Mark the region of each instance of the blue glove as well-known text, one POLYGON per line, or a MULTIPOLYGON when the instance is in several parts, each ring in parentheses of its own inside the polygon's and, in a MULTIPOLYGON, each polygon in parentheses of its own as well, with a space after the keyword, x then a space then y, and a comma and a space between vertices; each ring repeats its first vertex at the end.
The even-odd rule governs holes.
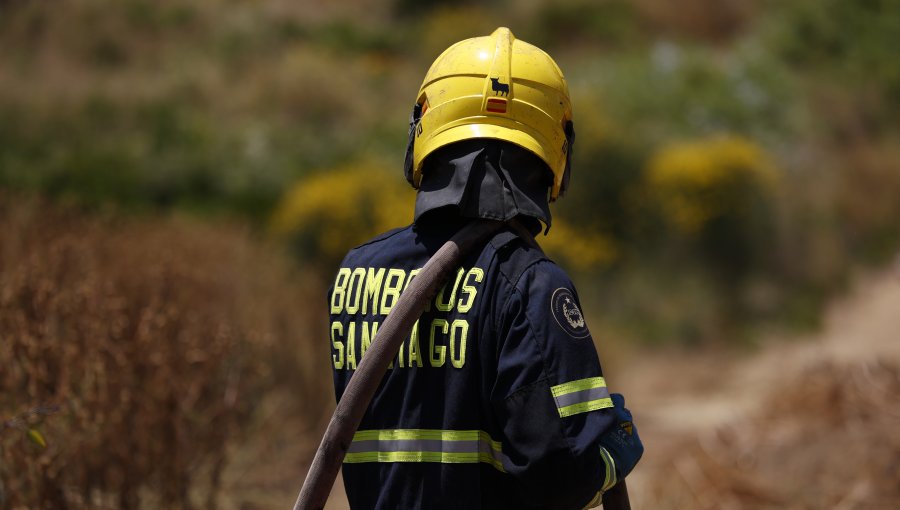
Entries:
POLYGON ((617 420, 616 424, 601 435, 599 443, 611 456, 614 462, 616 481, 624 479, 632 470, 642 456, 644 449, 636 428, 633 424, 631 412, 624 407, 624 397, 620 394, 613 393, 611 398, 614 405, 613 409, 617 420))

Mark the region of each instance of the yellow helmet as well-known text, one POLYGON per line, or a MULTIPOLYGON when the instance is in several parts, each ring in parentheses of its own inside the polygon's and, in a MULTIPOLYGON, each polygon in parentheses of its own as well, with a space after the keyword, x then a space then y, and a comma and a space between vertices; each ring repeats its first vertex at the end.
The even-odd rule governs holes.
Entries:
POLYGON ((551 202, 565 191, 568 181, 574 132, 572 125, 572 112, 567 83, 560 69, 549 55, 533 45, 516 39, 508 28, 500 27, 489 36, 467 39, 453 45, 442 53, 431 66, 421 86, 411 118, 405 168, 407 179, 417 189, 421 183, 423 162, 427 156, 439 148, 452 143, 473 138, 487 138, 507 141, 531 151, 547 164, 554 176, 550 196, 551 202))

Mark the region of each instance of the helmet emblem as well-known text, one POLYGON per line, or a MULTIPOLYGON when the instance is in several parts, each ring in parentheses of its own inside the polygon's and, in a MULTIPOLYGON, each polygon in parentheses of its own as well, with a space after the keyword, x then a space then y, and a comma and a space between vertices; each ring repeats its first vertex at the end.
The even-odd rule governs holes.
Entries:
POLYGON ((499 82, 500 78, 490 78, 492 85, 492 91, 497 95, 504 95, 508 96, 510 91, 509 84, 499 82))

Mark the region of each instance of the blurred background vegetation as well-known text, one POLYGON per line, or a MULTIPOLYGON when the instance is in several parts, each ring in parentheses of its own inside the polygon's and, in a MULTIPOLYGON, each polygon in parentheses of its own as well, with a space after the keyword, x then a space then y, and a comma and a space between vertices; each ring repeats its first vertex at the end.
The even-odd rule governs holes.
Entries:
MULTIPOLYGON (((0 417, 14 416, 46 400, 68 403, 55 426, 95 431, 90 440, 118 446, 120 470, 98 464, 50 474, 23 463, 19 437, 0 431, 0 507, 135 506, 149 486, 177 487, 156 496, 167 506, 199 504, 198 488, 213 507, 224 467, 217 446, 228 438, 283 430, 272 415, 303 416, 286 426, 307 431, 319 426, 330 384, 325 365, 312 363, 324 289, 345 250, 379 231, 409 222, 414 198, 401 173, 409 110, 424 73, 440 51, 456 41, 504 26, 553 55, 569 79, 578 135, 570 194, 553 206, 554 226, 539 242, 572 273, 592 317, 595 336, 648 345, 710 346, 745 344, 772 328, 812 328, 818 324, 824 302, 845 288, 857 268, 886 263, 900 244, 900 69, 900 2, 893 0, 751 0, 557 0, 461 2, 414 0, 291 1, 3 0, 0 4, 0 194, 4 265, 0 269, 0 417), (84 376, 105 387, 95 370, 135 371, 135 364, 176 360, 184 342, 206 342, 196 322, 221 325, 195 379, 150 388, 142 378, 115 378, 103 394, 85 393, 84 376), (165 453, 135 444, 133 419, 96 411, 137 396, 187 451, 179 469, 152 460, 165 453), (205 389, 238 377, 233 386, 255 409, 215 401, 205 389), (167 342, 147 344, 135 328, 149 320, 167 342), (67 364, 59 343, 82 346, 85 363, 67 364), (110 305, 124 325, 90 329, 110 305), (306 388, 308 406, 286 403, 297 387, 306 388), (254 314, 236 313, 264 302, 272 306, 254 314), (83 321, 87 332, 71 337, 67 329, 83 321), (66 289, 49 302, 38 297, 55 288, 66 289), (232 428, 209 435, 216 419, 232 428), (62 378, 59 366, 80 366, 62 378), (91 341, 110 346, 92 354, 91 341), (239 303, 221 293, 238 292, 239 303)), ((43 465, 99 447, 53 443, 43 465)), ((249 488, 281 483, 242 475, 249 488)), ((259 458, 286 446, 276 441, 259 447, 259 458)))

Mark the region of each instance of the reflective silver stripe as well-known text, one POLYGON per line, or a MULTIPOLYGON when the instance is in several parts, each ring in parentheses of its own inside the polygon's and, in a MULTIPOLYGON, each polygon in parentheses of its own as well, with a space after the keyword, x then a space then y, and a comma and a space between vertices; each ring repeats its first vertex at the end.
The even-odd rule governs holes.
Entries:
POLYGON ((556 396, 557 407, 561 408, 571 405, 610 397, 608 388, 604 387, 593 388, 562 395, 556 396))
POLYGON ((395 429, 386 430, 364 430, 356 433, 344 461, 348 463, 377 462, 487 463, 501 471, 505 471, 504 464, 508 465, 500 443, 494 440, 484 431, 470 430, 395 429))
POLYGON ((439 440, 381 440, 353 441, 347 453, 376 452, 415 451, 448 452, 453 453, 475 453, 483 451, 489 452, 493 451, 489 444, 480 441, 462 440, 445 441, 439 440))
POLYGON ((556 404, 559 415, 564 418, 570 416, 595 410, 613 407, 606 385, 605 379, 601 376, 588 378, 571 381, 551 387, 551 392, 556 404))

